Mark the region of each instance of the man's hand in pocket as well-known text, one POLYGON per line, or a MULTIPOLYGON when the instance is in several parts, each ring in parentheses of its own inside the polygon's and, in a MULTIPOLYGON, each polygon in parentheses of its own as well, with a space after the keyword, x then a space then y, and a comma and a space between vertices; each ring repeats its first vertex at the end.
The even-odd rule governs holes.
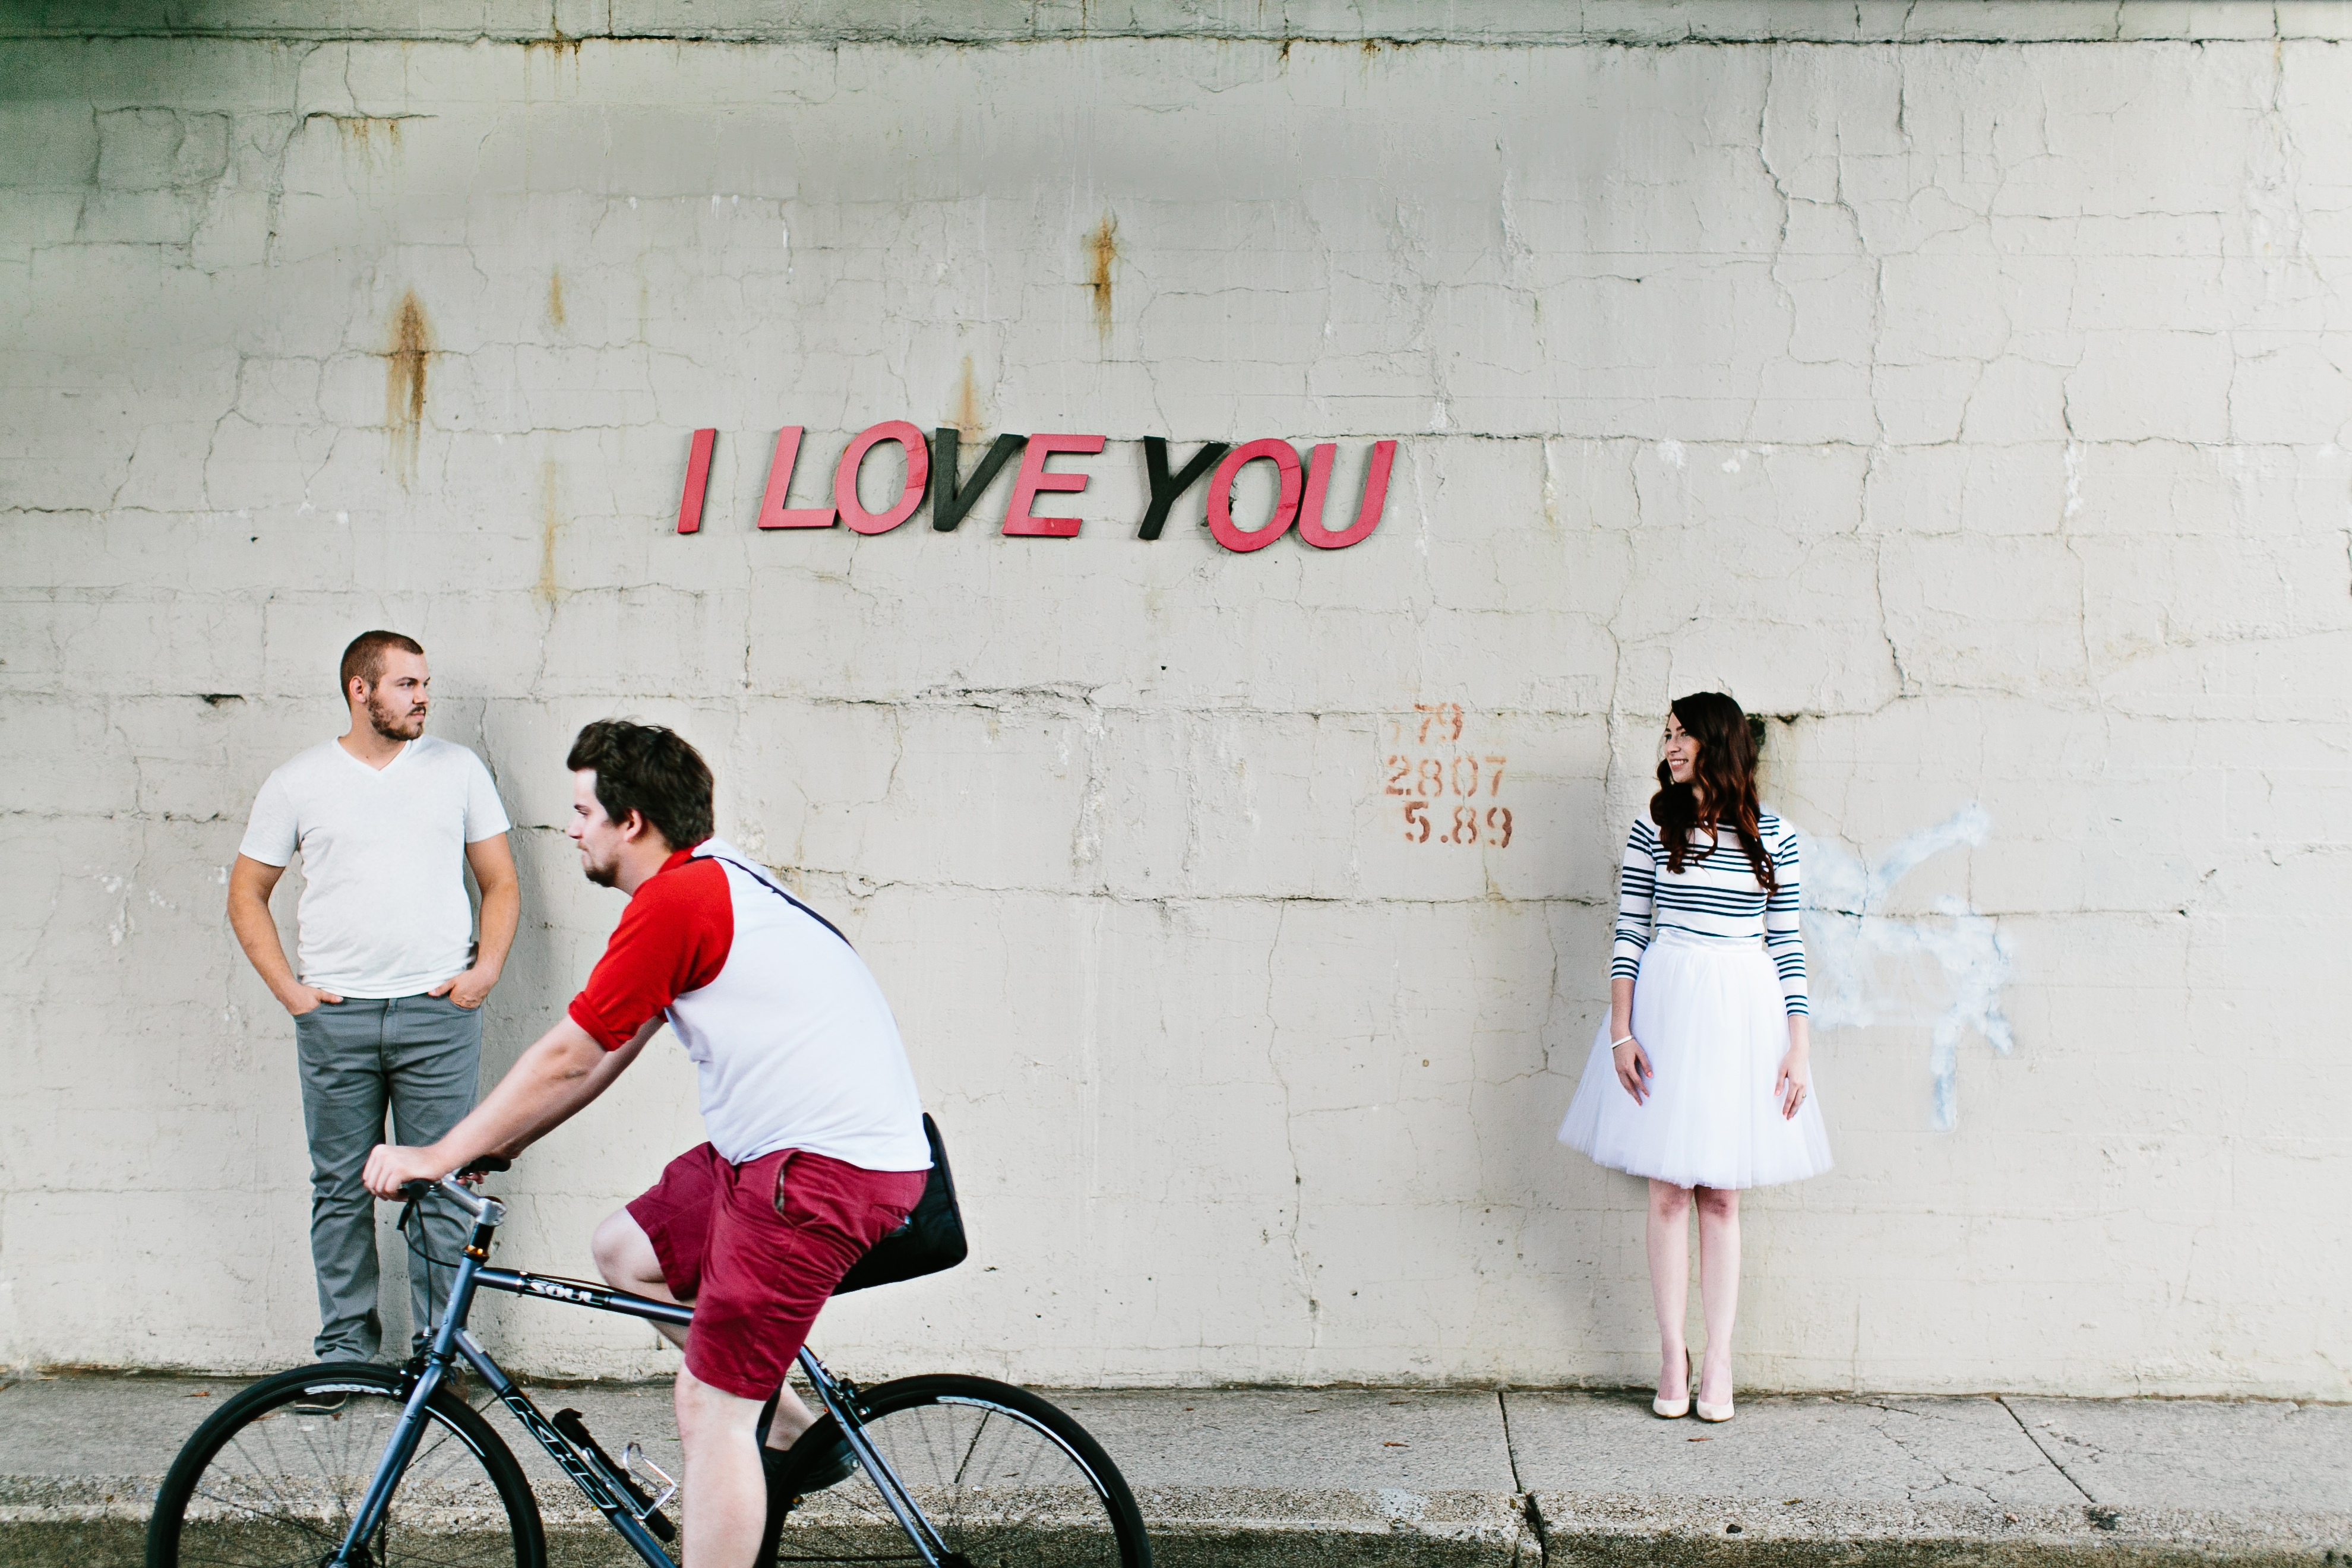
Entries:
POLYGON ((280 998, 291 1016, 299 1017, 316 1010, 322 1003, 340 1003, 345 999, 341 995, 296 983, 289 994, 280 998))
POLYGON ((477 965, 429 990, 427 995, 447 997, 453 1004, 467 1010, 474 1010, 480 1006, 499 979, 499 972, 477 965))

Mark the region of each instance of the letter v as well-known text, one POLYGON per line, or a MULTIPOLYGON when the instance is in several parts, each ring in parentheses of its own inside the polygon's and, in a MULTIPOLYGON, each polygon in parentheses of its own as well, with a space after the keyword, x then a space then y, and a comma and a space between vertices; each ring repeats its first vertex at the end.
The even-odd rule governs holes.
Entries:
POLYGON ((968 482, 960 486, 957 481, 960 434, 954 427, 940 427, 935 430, 931 466, 932 525, 935 531, 953 531, 1010 459, 1024 448, 1027 437, 1016 434, 1000 434, 979 463, 968 482))

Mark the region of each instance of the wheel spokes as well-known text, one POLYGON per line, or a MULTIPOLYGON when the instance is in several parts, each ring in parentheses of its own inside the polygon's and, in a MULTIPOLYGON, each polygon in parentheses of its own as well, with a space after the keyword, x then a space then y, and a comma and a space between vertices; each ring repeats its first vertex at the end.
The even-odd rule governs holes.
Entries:
MULTIPOLYGON (((280 1405, 262 1410, 226 1436, 189 1485, 178 1521, 179 1563, 192 1568, 314 1568, 341 1544, 404 1408, 395 1390, 352 1391, 342 1410, 313 1415, 280 1405)), ((516 1561, 515 1519, 481 1455, 460 1432, 437 1415, 428 1414, 425 1427, 365 1549, 371 1568, 456 1568, 516 1561)))

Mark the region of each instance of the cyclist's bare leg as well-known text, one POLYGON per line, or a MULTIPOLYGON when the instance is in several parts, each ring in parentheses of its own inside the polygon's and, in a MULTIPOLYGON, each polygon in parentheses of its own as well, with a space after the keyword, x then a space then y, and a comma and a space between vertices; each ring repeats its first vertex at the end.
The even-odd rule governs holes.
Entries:
POLYGON ((757 1552, 768 1506, 766 1474, 751 1440, 761 1404, 706 1384, 682 1367, 677 1378, 675 1407, 685 1463, 683 1512, 683 1568, 750 1568, 757 1552))
MULTIPOLYGON (((652 1241, 625 1207, 603 1220, 592 1237, 592 1251, 601 1276, 614 1288, 659 1300, 677 1302, 680 1300, 670 1290, 652 1241)), ((682 1350, 688 1342, 687 1328, 655 1322, 655 1330, 682 1350)))
MULTIPOLYGON (((608 1216, 597 1228, 591 1243, 601 1276, 614 1288, 662 1300, 678 1300, 668 1287, 653 1243, 625 1207, 608 1216)), ((787 1450, 816 1417, 788 1386, 781 1388, 778 1407, 771 1421, 766 1446, 787 1450)), ((687 1343, 689 1330, 656 1323, 656 1330, 682 1350, 687 1343)))

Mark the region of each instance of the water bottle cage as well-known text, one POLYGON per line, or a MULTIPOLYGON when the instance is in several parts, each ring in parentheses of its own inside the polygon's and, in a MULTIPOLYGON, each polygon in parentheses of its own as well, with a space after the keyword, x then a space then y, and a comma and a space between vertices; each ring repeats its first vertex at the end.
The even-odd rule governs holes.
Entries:
POLYGON ((611 1491, 627 1511, 662 1541, 674 1540, 674 1525, 657 1510, 678 1490, 677 1482, 644 1458, 640 1447, 633 1441, 625 1447, 624 1461, 616 1464, 587 1430, 576 1410, 566 1408, 556 1415, 550 1424, 608 1484, 611 1491), (649 1500, 635 1479, 638 1465, 667 1488, 649 1500))
POLYGON ((661 1489, 642 1510, 632 1510, 641 1522, 670 1500, 678 1491, 680 1484, 646 1458, 639 1443, 633 1440, 625 1445, 621 1468, 631 1480, 642 1480, 647 1477, 659 1483, 661 1489))

